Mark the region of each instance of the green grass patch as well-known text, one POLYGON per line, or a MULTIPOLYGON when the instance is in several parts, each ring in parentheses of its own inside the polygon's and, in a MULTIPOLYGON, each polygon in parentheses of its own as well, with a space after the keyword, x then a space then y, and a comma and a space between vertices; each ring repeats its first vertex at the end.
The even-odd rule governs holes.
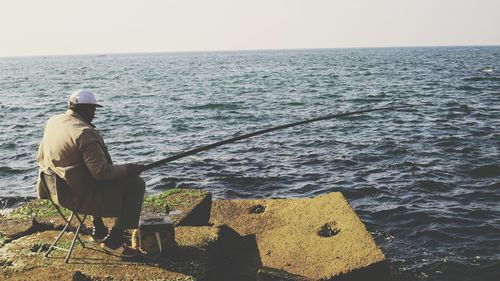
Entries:
POLYGON ((145 196, 143 204, 143 209, 149 212, 160 214, 168 214, 168 212, 174 209, 179 207, 186 206, 192 201, 192 199, 204 196, 208 193, 207 191, 191 189, 182 189, 176 188, 167 190, 155 195, 149 196, 145 196))
MULTIPOLYGON (((46 243, 38 243, 31 245, 31 246, 29 250, 32 252, 38 253, 39 252, 45 252, 50 248, 50 244, 46 243)), ((57 246, 61 247, 60 245, 57 246)))
MULTIPOLYGON (((59 216, 55 207, 51 204, 49 200, 45 199, 37 199, 28 202, 17 208, 11 212, 5 215, 5 219, 24 219, 34 217, 52 217, 59 216)), ((69 210, 62 208, 60 208, 63 214, 67 215, 71 214, 69 210)))
MULTIPOLYGON (((23 253, 29 255, 34 253, 43 254, 50 248, 51 243, 46 243, 42 241, 39 241, 32 244, 27 245, 26 248, 23 249, 23 253)), ((60 248, 68 249, 71 245, 72 241, 72 237, 63 237, 57 244, 56 246, 60 248)), ((68 253, 66 252, 56 248, 51 252, 51 256, 64 256, 68 253)), ((77 247, 81 247, 80 242, 79 244, 77 240, 75 243, 75 248, 77 247)))
MULTIPOLYGON (((149 196, 145 196, 143 203, 143 209, 149 212, 160 214, 168 214, 169 211, 180 207, 187 206, 191 203, 193 199, 203 196, 209 193, 207 191, 192 189, 182 189, 176 188, 167 190, 155 195, 149 196)), ((34 217, 39 218, 59 217, 57 211, 47 199, 37 199, 28 202, 4 216, 5 219, 26 219, 34 217)), ((70 215, 70 211, 64 208, 60 208, 64 215, 70 215)))
POLYGON ((0 234, 0 248, 3 247, 3 246, 11 241, 11 239, 0 234))

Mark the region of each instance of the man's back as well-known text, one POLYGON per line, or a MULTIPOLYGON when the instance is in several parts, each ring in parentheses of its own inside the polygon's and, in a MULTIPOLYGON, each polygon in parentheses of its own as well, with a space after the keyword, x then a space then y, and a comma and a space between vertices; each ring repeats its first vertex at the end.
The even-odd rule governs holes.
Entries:
MULTIPOLYGON (((125 165, 113 165, 103 140, 99 133, 90 123, 85 121, 82 117, 73 110, 70 109, 64 113, 51 117, 47 123, 43 138, 39 148, 38 159, 38 165, 43 170, 51 170, 67 183, 67 188, 61 191, 60 197, 61 203, 65 204, 69 208, 77 206, 77 202, 88 201, 91 195, 91 191, 99 181, 103 181, 116 179, 124 177, 127 173, 127 169, 125 165)), ((37 185, 38 195, 41 198, 45 198, 39 181, 37 185)))
POLYGON ((82 157, 79 148, 79 139, 85 130, 94 130, 90 125, 74 115, 70 110, 65 113, 59 114, 52 117, 48 120, 44 133, 44 136, 39 150, 38 161, 40 167, 45 170, 49 168, 62 178, 65 178, 65 174, 66 170, 82 162, 82 157))

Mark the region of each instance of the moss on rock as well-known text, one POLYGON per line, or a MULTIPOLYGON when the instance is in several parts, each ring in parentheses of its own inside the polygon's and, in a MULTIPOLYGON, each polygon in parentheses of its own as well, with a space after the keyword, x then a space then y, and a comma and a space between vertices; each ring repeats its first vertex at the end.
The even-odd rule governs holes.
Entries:
MULTIPOLYGON (((189 225, 206 225, 210 214, 211 196, 209 192, 195 189, 171 189, 155 195, 144 197, 142 216, 161 215, 166 215, 171 211, 176 211, 170 216, 174 225, 180 224, 189 225)), ((27 202, 0 218, 0 234, 10 239, 14 239, 37 232, 56 229, 62 229, 65 223, 48 199, 34 199, 27 202)), ((105 218, 104 221, 109 228, 113 225, 114 219, 109 218, 105 218)), ((64 208, 59 208, 67 218, 70 214, 70 211, 64 208)), ((90 226, 90 220, 87 220, 85 225, 90 226)), ((5 243, 0 241, 0 246, 5 243)))
MULTIPOLYGON (((56 210, 51 204, 49 200, 41 199, 34 199, 27 202, 10 212, 4 215, 0 220, 0 235, 6 236, 10 239, 14 239, 37 232, 53 229, 62 229, 65 222, 59 215, 56 210)), ((65 209, 61 208, 61 210, 65 215, 69 215, 69 211, 65 209)))
POLYGON ((211 203, 211 194, 207 191, 195 189, 170 189, 155 195, 145 197, 142 210, 142 216, 148 216, 169 215, 174 225, 207 225, 210 213, 211 203))
MULTIPOLYGON (((124 260, 118 257, 106 254, 98 245, 90 242, 86 244, 87 248, 82 248, 80 244, 76 245, 69 263, 62 263, 66 252, 55 250, 48 258, 44 258, 44 251, 57 235, 57 231, 46 231, 23 237, 12 242, 0 249, 0 264, 4 265, 0 273, 0 280, 72 280, 76 277, 81 278, 76 280, 191 280, 210 280, 207 264, 208 259, 203 251, 198 251, 193 254, 180 251, 179 255, 184 258, 177 258, 173 260, 158 260, 143 258, 132 260, 124 260)), ((72 236, 68 233, 62 237, 62 245, 67 247, 72 236)), ((83 236, 83 241, 88 241, 89 236, 83 236)))
MULTIPOLYGON (((43 199, 34 199, 36 200, 31 200, 10 212, 5 215, 3 219, 17 219, 38 218, 47 218, 59 216, 56 210, 52 205, 49 200, 43 199)), ((62 208, 62 210, 65 215, 69 215, 71 213, 67 210, 62 208)))
POLYGON ((171 207, 169 205, 168 198, 173 194, 174 194, 178 193, 182 191, 181 189, 170 189, 155 195, 149 196, 145 196, 143 203, 143 212, 148 212, 162 214, 167 215, 170 210, 171 207))
POLYGON ((213 246, 219 239, 221 229, 207 226, 203 227, 180 226, 175 228, 176 241, 179 246, 183 247, 187 247, 196 248, 201 250, 205 250, 213 246))
POLYGON ((7 243, 11 241, 11 239, 1 234, 0 235, 0 248, 4 246, 7 243))
MULTIPOLYGON (((190 207, 194 199, 206 196, 210 193, 209 192, 195 189, 170 189, 160 193, 149 196, 145 196, 143 203, 143 212, 148 213, 167 215, 169 211, 190 207)), ((16 219, 39 218, 46 218, 57 217, 59 216, 56 210, 52 205, 49 200, 43 199, 34 199, 36 200, 31 200, 10 212, 4 215, 1 219, 16 219)), ((61 208, 62 214, 68 215, 71 213, 68 209, 61 208)))
POLYGON ((180 208, 189 206, 193 199, 208 195, 209 194, 207 191, 192 189, 170 189, 155 195, 149 196, 145 196, 143 204, 143 212, 148 213, 167 215, 171 211, 180 208))

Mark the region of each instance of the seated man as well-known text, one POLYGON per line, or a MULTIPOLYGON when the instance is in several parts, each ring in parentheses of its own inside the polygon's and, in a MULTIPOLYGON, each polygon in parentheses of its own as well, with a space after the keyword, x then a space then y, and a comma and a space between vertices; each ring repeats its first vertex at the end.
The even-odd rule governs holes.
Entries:
MULTIPOLYGON (((46 171, 50 170, 58 177, 57 192, 58 200, 60 205, 80 213, 92 215, 93 219, 93 239, 97 242, 109 253, 127 257, 139 255, 139 250, 126 246, 124 235, 125 230, 137 228, 141 211, 145 187, 145 182, 138 176, 145 166, 137 164, 130 164, 114 165, 104 143, 103 138, 92 123, 97 107, 101 107, 92 92, 83 90, 77 90, 71 94, 68 109, 65 113, 55 115, 48 120, 38 154, 38 164, 41 170, 46 171), (103 223, 101 217, 115 217, 114 227, 109 232, 103 223)), ((44 192, 39 177, 37 186, 38 198, 48 198, 44 192)))

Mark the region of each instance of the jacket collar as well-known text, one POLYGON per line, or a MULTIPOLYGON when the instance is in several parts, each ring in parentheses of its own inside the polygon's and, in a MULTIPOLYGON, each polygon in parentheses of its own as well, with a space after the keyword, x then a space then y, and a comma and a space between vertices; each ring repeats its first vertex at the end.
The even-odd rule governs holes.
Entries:
POLYGON ((73 110, 71 109, 69 109, 64 113, 67 114, 79 119, 80 120, 88 124, 92 127, 94 128, 96 127, 95 125, 91 123, 86 121, 83 117, 73 110))

